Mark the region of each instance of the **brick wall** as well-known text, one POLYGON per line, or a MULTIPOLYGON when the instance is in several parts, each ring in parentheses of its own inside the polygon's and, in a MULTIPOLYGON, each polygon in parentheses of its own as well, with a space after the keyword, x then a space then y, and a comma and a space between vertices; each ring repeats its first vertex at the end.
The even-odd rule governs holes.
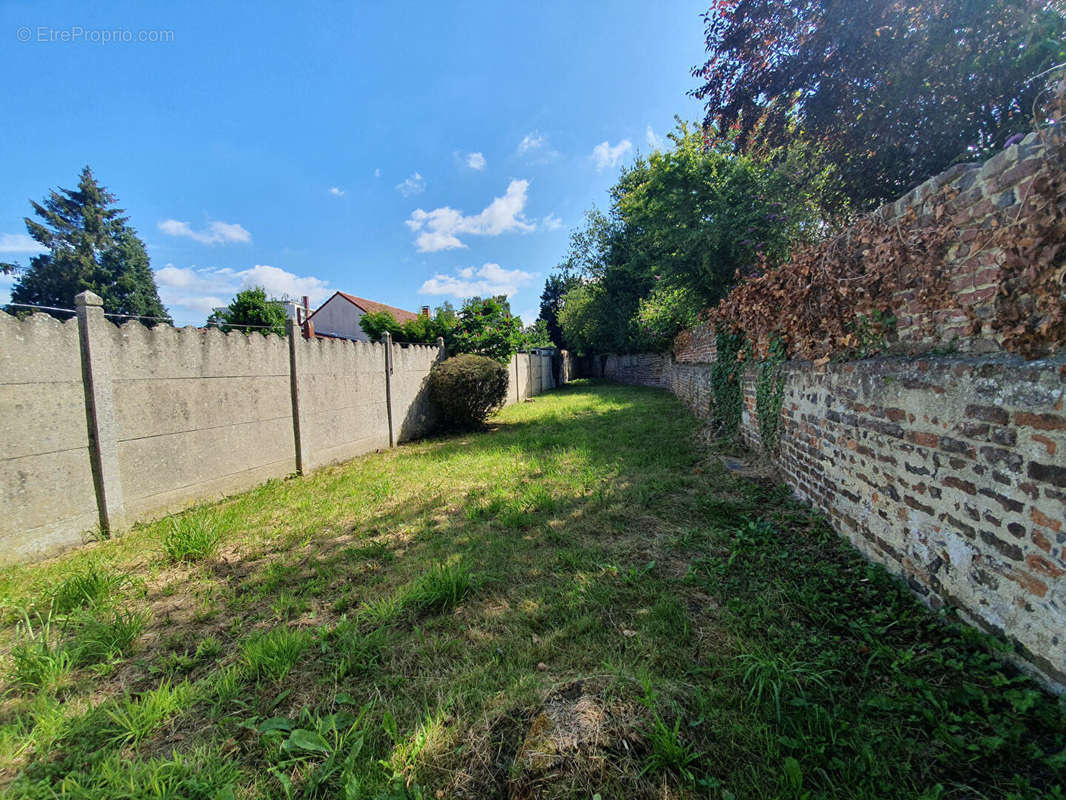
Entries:
MULTIPOLYGON (((954 606, 970 622, 1014 642, 1018 662, 1061 692, 1066 684, 1066 357, 1026 362, 1004 352, 988 323, 1000 282, 1000 252, 986 246, 990 227, 1014 212, 1025 197, 1043 155, 1043 142, 1034 134, 983 164, 958 165, 876 212, 898 224, 937 213, 946 186, 957 196, 953 218, 959 232, 945 254, 944 270, 950 281, 949 307, 924 311, 904 292, 893 299, 899 323, 883 358, 823 365, 795 361, 782 366, 784 394, 777 445, 767 454, 759 439, 754 366, 745 371, 741 435, 747 444, 770 459, 796 494, 827 514, 833 526, 867 556, 902 577, 931 607, 954 606), (968 322, 960 306, 970 306, 984 323, 975 335, 966 335, 968 322), (949 344, 952 355, 930 355, 949 344)), ((697 416, 714 416, 710 374, 715 355, 713 329, 703 324, 678 336, 670 354, 602 355, 575 360, 567 367, 575 374, 671 389, 697 416)))
MULTIPOLYGON (((806 361, 782 365, 784 392, 777 449, 766 455, 798 496, 827 514, 832 526, 868 557, 901 576, 931 607, 956 606, 965 620, 1014 642, 1021 664, 1061 691, 1066 681, 1066 358, 1026 362, 1014 356, 893 357, 830 364, 818 369, 806 361)), ((668 354, 595 357, 605 368, 594 375, 628 383, 668 388, 700 417, 713 415, 710 364, 681 363, 668 354)), ((746 370, 741 434, 747 446, 762 454, 755 404, 755 367, 746 370)), ((587 375, 588 360, 572 370, 587 375)))
POLYGON ((710 363, 715 360, 716 352, 716 345, 714 331, 710 325, 704 324, 682 332, 675 340, 673 344, 673 351, 676 361, 683 363, 710 363))
MULTIPOLYGON (((947 218, 953 229, 939 265, 948 291, 941 297, 936 293, 928 300, 939 304, 935 307, 921 307, 914 289, 896 293, 888 304, 897 321, 894 330, 888 333, 884 352, 911 355, 948 349, 968 353, 1003 353, 1000 334, 991 327, 996 298, 1004 277, 1000 267, 1005 254, 992 243, 992 233, 1017 221, 1036 174, 1048 157, 1043 134, 1034 133, 983 163, 959 164, 921 184, 901 198, 872 212, 892 227, 900 226, 901 236, 909 226, 923 226, 947 218), (971 333, 968 311, 980 322, 977 330, 971 333)), ((709 326, 703 325, 680 334, 672 347, 677 362, 707 363, 714 360, 714 335, 709 326)))
POLYGON ((909 210, 914 210, 918 219, 929 218, 945 200, 941 189, 947 188, 956 195, 953 203, 956 234, 945 255, 944 271, 949 277, 950 307, 937 310, 920 310, 913 293, 898 294, 893 305, 898 322, 893 344, 896 351, 914 353, 951 343, 962 352, 996 352, 1002 350, 997 335, 986 322, 992 317, 995 297, 1002 277, 999 267, 1003 252, 989 245, 990 231, 1015 218, 1021 204, 1027 196, 1034 176, 1045 159, 1045 134, 1032 133, 1019 143, 1004 150, 984 163, 959 164, 921 184, 906 195, 875 212, 892 224, 900 224, 909 210), (968 335, 968 321, 962 308, 970 307, 983 322, 979 333, 968 335))
MULTIPOLYGON (((785 367, 780 443, 773 458, 794 492, 828 514, 835 528, 869 556, 899 574, 932 606, 953 605, 975 624, 1013 639, 1022 658, 1054 682, 1066 684, 1066 532, 1066 411, 1066 362, 1021 362, 1005 356, 995 360, 939 359, 882 359, 834 365, 818 371, 803 363, 785 367)), ((746 380, 743 434, 751 444, 758 443, 752 371, 746 380)))

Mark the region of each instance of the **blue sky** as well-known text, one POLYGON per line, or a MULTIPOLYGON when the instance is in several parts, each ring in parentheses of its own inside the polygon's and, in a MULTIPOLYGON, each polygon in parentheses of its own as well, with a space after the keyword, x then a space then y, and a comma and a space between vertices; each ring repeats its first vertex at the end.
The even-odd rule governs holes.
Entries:
MULTIPOLYGON (((269 3, 183 4, 111 3, 92 10, 82 3, 7 2, 0 6, 0 46, 7 117, 0 129, 0 260, 29 261, 23 216, 54 186, 72 187, 85 163, 119 199, 148 248, 162 298, 179 324, 202 324, 212 306, 226 303, 243 286, 254 284, 321 302, 337 289, 412 310, 473 294, 508 293, 527 323, 535 319, 544 278, 566 252, 569 231, 593 202, 602 208, 620 166, 672 129, 674 114, 696 120, 701 108, 684 93, 695 84, 687 70, 703 58, 701 2, 526 3, 269 3)), ((0 284, 0 300, 7 300, 9 281, 0 284)))

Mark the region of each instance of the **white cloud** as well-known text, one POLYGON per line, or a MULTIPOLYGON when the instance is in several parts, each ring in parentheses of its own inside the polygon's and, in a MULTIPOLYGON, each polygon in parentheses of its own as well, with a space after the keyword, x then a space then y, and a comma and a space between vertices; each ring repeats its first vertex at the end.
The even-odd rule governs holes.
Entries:
POLYGON ((480 171, 484 170, 487 164, 487 161, 481 152, 472 152, 466 158, 466 164, 469 168, 480 171))
POLYGON ((532 282, 536 276, 532 273, 517 269, 508 270, 495 263, 486 263, 480 268, 469 267, 456 270, 454 276, 438 273, 423 283, 419 290, 420 294, 452 296, 458 298, 465 298, 477 295, 483 297, 504 294, 509 297, 513 295, 522 287, 532 282))
POLYGON ((430 252, 467 247, 458 237, 459 234, 493 236, 512 231, 530 232, 536 225, 525 220, 523 213, 527 200, 528 180, 512 180, 503 196, 495 198, 485 209, 476 215, 465 216, 459 211, 445 206, 427 212, 420 208, 413 212, 405 223, 411 230, 419 233, 415 241, 418 252, 430 252))
POLYGON ((648 145, 653 151, 662 150, 664 143, 655 133, 651 125, 648 125, 646 129, 646 140, 648 145))
POLYGON ((619 162, 632 148, 632 142, 628 139, 623 139, 616 146, 611 146, 608 141, 604 141, 595 147, 592 152, 592 156, 596 164, 597 170, 601 171, 606 168, 617 166, 619 162))
POLYGON ((374 173, 374 177, 376 178, 380 178, 381 176, 381 169, 379 168, 375 168, 374 173))
POLYGON ((327 281, 311 276, 300 276, 277 267, 266 265, 256 265, 250 269, 179 267, 169 264, 154 272, 161 299, 170 310, 178 324, 201 324, 214 308, 227 305, 235 294, 243 289, 262 285, 269 297, 283 297, 300 298, 306 294, 313 306, 319 304, 333 293, 327 281))
POLYGON ((517 148, 520 155, 525 154, 533 150, 539 149, 545 146, 546 142, 546 138, 538 132, 533 131, 529 133, 522 139, 517 148))
POLYGON ((186 237, 205 245, 236 242, 243 243, 250 243, 252 238, 250 232, 239 224, 216 221, 210 222, 205 229, 198 231, 192 229, 189 223, 172 219, 168 219, 157 223, 160 231, 171 236, 186 237))
POLYGON ((542 164, 553 160, 560 154, 550 147, 547 137, 537 131, 532 131, 524 136, 518 145, 517 150, 518 155, 525 157, 529 163, 542 164))
POLYGON ((550 213, 542 219, 541 224, 543 228, 549 231, 554 231, 563 227, 562 219, 552 213, 550 213))
POLYGON ((11 254, 37 254, 47 252, 47 248, 43 247, 31 237, 26 234, 6 234, 0 234, 0 253, 11 254))
POLYGON ((395 187, 404 197, 422 193, 425 189, 426 185, 425 179, 417 171, 395 187))
POLYGON ((335 186, 329 187, 329 193, 334 196, 343 196, 345 193, 345 191, 335 186))
POLYGON ((296 298, 300 298, 305 295, 309 296, 311 303, 316 304, 327 298, 334 291, 329 288, 328 282, 312 276, 302 277, 277 267, 266 265, 258 265, 235 274, 242 280, 242 289, 260 285, 265 288, 269 296, 276 297, 286 296, 296 298))

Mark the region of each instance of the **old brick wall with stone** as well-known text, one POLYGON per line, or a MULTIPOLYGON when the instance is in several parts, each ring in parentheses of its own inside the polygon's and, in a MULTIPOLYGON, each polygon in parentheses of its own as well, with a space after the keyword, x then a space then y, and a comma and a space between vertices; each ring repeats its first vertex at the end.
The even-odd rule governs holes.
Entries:
MULTIPOLYGON (((830 365, 788 364, 783 369, 784 390, 779 439, 770 456, 796 494, 826 512, 835 527, 864 553, 903 577, 931 606, 951 605, 980 627, 1007 636, 1024 659, 1052 681, 1066 685, 1066 462, 1063 458, 1066 446, 1066 362, 1023 362, 1007 355, 991 359, 953 358, 879 359, 830 365)), ((742 433, 750 445, 759 447, 753 370, 747 373, 742 433)))
MULTIPOLYGON (((1060 358, 1027 362, 1010 355, 890 357, 815 366, 808 362, 788 362, 781 366, 783 397, 777 442, 767 451, 761 446, 756 405, 756 367, 744 372, 744 402, 740 434, 747 445, 777 466, 781 477, 800 497, 827 514, 832 525, 868 557, 902 577, 932 607, 953 606, 969 621, 1014 643, 1023 665, 1061 691, 1066 681, 1066 360, 1060 358)), ((699 416, 712 417, 711 364, 680 363, 667 354, 607 358, 612 367, 599 376, 625 383, 668 388, 699 416)))
MULTIPOLYGON (((881 358, 826 363, 786 362, 779 367, 783 396, 776 440, 763 446, 757 412, 757 366, 749 365, 743 373, 743 408, 739 434, 752 450, 773 463, 796 494, 827 514, 832 525, 864 554, 899 575, 931 607, 952 606, 969 621, 1014 643, 1017 663, 1060 691, 1066 684, 1066 359, 1061 355, 1030 361, 1006 353, 988 322, 1001 281, 1002 252, 987 246, 991 221, 1005 210, 1009 213, 1024 199, 1043 157, 1043 142, 1035 133, 982 165, 958 165, 876 212, 899 225, 935 214, 946 186, 955 199, 957 233, 946 252, 943 269, 950 283, 950 306, 922 311, 913 297, 901 292, 891 304, 898 323, 881 358), (982 324, 972 331, 962 307, 969 306, 982 324)), ((705 323, 676 337, 671 353, 597 356, 570 360, 573 374, 669 389, 700 417, 714 417, 711 366, 716 358, 714 330, 705 323)))
POLYGON ((995 298, 1002 279, 999 267, 1003 253, 989 242, 991 231, 1013 216, 1030 191, 1034 177, 1044 163, 1047 133, 1034 133, 983 163, 958 164, 923 183, 904 196, 874 212, 891 224, 905 224, 907 213, 912 211, 918 221, 953 211, 952 224, 956 227, 953 242, 945 255, 943 269, 949 280, 949 308, 929 310, 921 308, 913 292, 901 292, 892 300, 893 311, 898 320, 889 349, 911 353, 948 344, 963 352, 997 352, 1002 350, 997 333, 987 324, 993 315, 995 298), (980 330, 970 332, 965 308, 969 308, 981 322, 980 330), (951 196, 950 207, 944 201, 951 196))

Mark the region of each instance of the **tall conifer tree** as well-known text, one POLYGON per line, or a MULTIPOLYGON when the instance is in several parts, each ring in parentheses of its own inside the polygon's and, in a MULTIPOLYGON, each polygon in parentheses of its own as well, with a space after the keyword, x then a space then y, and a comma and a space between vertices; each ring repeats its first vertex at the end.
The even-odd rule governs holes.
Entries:
MULTIPOLYGON (((75 294, 88 290, 102 296, 105 312, 170 320, 169 315, 160 300, 145 247, 121 209, 115 207, 116 197, 97 182, 88 165, 82 172, 77 189, 52 190, 42 203, 30 202, 40 221, 26 217, 25 222, 30 236, 49 251, 33 257, 13 288, 11 302, 73 309, 75 294)), ((52 311, 53 316, 65 318, 70 314, 52 311)), ((10 270, 17 265, 3 265, 10 270)))

